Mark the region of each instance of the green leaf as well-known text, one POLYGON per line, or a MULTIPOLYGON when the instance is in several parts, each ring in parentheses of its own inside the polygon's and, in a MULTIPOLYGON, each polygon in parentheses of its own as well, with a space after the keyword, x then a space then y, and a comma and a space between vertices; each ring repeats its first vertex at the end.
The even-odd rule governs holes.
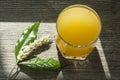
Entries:
POLYGON ((44 59, 39 57, 35 57, 37 58, 34 58, 30 60, 29 60, 19 63, 19 65, 23 66, 25 69, 25 67, 31 69, 29 70, 43 71, 53 71, 61 69, 60 68, 60 64, 59 60, 57 60, 53 58, 48 58, 44 59))
POLYGON ((34 23, 31 27, 29 27, 22 33, 20 38, 18 39, 16 43, 15 48, 16 49, 14 49, 16 60, 19 53, 23 46, 27 45, 32 42, 36 39, 39 26, 40 22, 38 22, 34 23))

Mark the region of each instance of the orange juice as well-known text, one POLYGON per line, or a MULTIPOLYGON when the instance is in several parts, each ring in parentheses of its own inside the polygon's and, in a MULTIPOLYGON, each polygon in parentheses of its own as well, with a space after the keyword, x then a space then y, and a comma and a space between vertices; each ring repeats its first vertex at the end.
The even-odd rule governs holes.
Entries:
POLYGON ((77 5, 73 5, 66 8, 62 11, 58 17, 56 25, 57 31, 56 42, 57 46, 61 52, 63 56, 64 57, 70 59, 77 59, 84 60, 89 53, 94 49, 95 45, 95 43, 100 33, 101 29, 101 22, 99 17, 97 13, 91 8, 85 5, 81 5, 79 4, 77 5))

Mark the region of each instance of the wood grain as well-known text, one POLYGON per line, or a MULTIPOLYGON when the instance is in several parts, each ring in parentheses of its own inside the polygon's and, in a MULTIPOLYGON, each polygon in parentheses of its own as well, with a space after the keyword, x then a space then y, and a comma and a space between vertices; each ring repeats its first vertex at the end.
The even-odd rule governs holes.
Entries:
MULTIPOLYGON (((38 20, 42 20, 42 24, 40 26, 38 34, 38 38, 39 38, 43 35, 48 34, 48 33, 52 35, 53 40, 56 32, 55 28, 55 24, 57 17, 59 13, 63 8, 72 4, 80 3, 81 4, 85 4, 95 9, 99 14, 101 18, 102 22, 102 32, 100 36, 101 41, 105 56, 110 70, 111 76, 111 80, 119 80, 120 78, 119 73, 120 75, 120 58, 119 60, 120 54, 120 45, 120 36, 120 14, 120 9, 119 11, 120 5, 120 1, 118 0, 68 0, 57 1, 51 0, 47 1, 43 0, 15 0, 0 0, 0 80, 6 80, 7 77, 9 72, 14 65, 15 64, 14 49, 14 45, 16 41, 19 37, 22 31, 23 31, 30 25, 34 22, 38 20)), ((17 76, 16 79, 21 80, 63 80, 61 79, 68 80, 106 80, 106 76, 105 76, 104 72, 98 52, 96 49, 90 55, 87 60, 87 61, 79 63, 77 72, 73 64, 69 61, 60 56, 60 52, 56 50, 56 45, 52 43, 52 46, 50 50, 44 53, 48 53, 47 57, 48 56, 52 56, 56 58, 60 57, 59 58, 63 67, 60 72, 56 72, 47 74, 35 73, 34 71, 26 70, 21 70, 17 76)), ((47 55, 45 54, 41 56, 45 57, 47 55)))

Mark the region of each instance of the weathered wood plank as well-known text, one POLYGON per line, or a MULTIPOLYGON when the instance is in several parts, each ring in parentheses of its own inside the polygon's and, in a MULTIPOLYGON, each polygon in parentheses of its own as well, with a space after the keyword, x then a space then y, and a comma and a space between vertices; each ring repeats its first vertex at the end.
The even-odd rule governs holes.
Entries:
MULTIPOLYGON (((1 47, 0 50, 0 60, 1 66, 4 70, 1 72, 5 72, 5 73, 7 77, 8 73, 14 65, 15 63, 14 50, 14 46, 15 42, 19 37, 20 33, 25 30, 27 26, 33 24, 31 23, 24 23, 20 22, 16 23, 12 22, 0 22, 0 26, 5 26, 0 29, 0 33, 2 33, 2 36, 0 38, 1 45, 0 46, 1 47), (3 30, 7 32, 2 32, 3 30), (13 33, 14 31, 15 33, 15 34, 13 33), (18 26, 20 27, 17 27, 18 26), (11 33, 13 34, 10 34, 11 33)), ((68 61, 62 57, 61 59, 60 57, 60 62, 61 60, 63 65, 64 63, 64 66, 62 70, 63 74, 65 77, 65 78, 67 77, 67 79, 71 79, 72 80, 73 78, 76 79, 80 78, 83 79, 88 79, 85 77, 83 76, 91 75, 87 78, 95 79, 105 79, 104 71, 103 71, 100 59, 98 54, 96 50, 88 57, 87 61, 86 61, 82 63, 84 65, 78 65, 78 70, 79 71, 75 72, 75 67, 73 65, 69 64, 69 61, 68 61), (72 74, 68 72, 72 72, 71 71, 77 75, 75 76, 72 74), (68 75, 73 75, 73 76, 70 77, 74 77, 72 78, 68 77, 68 75), (83 75, 81 76, 77 77, 78 75, 83 75), (96 77, 93 76, 96 75, 96 77), (98 74, 95 73, 97 72, 98 74), (67 61, 64 61, 65 60, 67 61)), ((39 28, 38 36, 39 38, 43 35, 48 34, 48 33, 52 35, 53 38, 53 40, 56 32, 55 27, 55 23, 41 23, 40 27, 39 28)), ((33 73, 28 73, 31 71, 23 70, 24 71, 20 72, 21 76, 19 74, 17 78, 18 79, 29 79, 33 77, 35 79, 39 78, 43 77, 42 78, 46 76, 46 74, 43 75, 45 76, 40 76, 36 75, 38 76, 33 75, 33 73), (25 74, 24 76, 22 75, 25 74), (34 76, 31 76, 32 75, 34 76)), ((57 52, 56 47, 54 42, 49 50, 45 52, 38 56, 46 57, 47 56, 51 56, 57 58, 58 56, 57 57, 57 52)), ((54 74, 54 73, 51 75, 50 79, 54 79, 56 77, 52 77, 53 74, 54 76, 56 73, 54 74)), ((0 76, 1 78, 2 76, 2 75, 0 76)))
MULTIPOLYGON (((33 24, 28 22, 33 22, 39 20, 43 22, 48 22, 44 24, 41 24, 42 28, 40 26, 39 34, 38 32, 39 37, 43 34, 52 33, 50 34, 55 34, 55 23, 47 24, 49 22, 56 22, 57 17, 59 12, 65 7, 69 5, 78 3, 83 4, 90 6, 96 10, 99 14, 101 18, 102 22, 102 27, 103 25, 102 32, 100 38, 102 42, 103 47, 110 71, 112 75, 111 75, 113 80, 119 80, 120 78, 119 73, 120 75, 120 66, 119 62, 120 52, 120 41, 120 30, 119 32, 120 26, 120 11, 119 9, 120 5, 120 1, 118 0, 82 0, 56 1, 50 0, 52 1, 38 0, 39 1, 31 0, 0 0, 0 48, 0 80, 6 80, 8 73, 13 66, 15 62, 14 54, 13 53, 14 45, 16 41, 19 37, 21 33, 27 26, 33 24)), ((62 76, 66 79, 77 79, 78 78, 91 80, 90 79, 104 80, 105 76, 102 68, 101 67, 100 58, 99 60, 98 54, 94 54, 97 52, 95 50, 89 59, 88 58, 89 61, 78 70, 78 72, 74 72, 75 69, 71 66, 69 68, 69 66, 64 69, 63 70, 64 76, 62 76)), ((18 79, 26 80, 25 79, 31 80, 36 79, 34 80, 45 79, 52 80, 59 79, 54 76, 54 78, 51 74, 48 78, 45 78, 46 74, 40 76, 40 74, 36 75, 33 74, 28 71, 25 72, 20 72, 20 76, 19 74, 17 78, 18 79)), ((54 50, 50 50, 51 53, 54 53, 54 50)), ((54 47, 55 51, 55 44, 54 43, 54 47)), ((56 74, 58 73, 53 73, 56 74)))

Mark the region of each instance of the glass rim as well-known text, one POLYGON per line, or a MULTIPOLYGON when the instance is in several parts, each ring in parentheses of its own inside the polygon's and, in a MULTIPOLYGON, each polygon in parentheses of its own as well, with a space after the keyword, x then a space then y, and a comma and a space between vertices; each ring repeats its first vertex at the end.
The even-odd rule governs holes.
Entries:
MULTIPOLYGON (((75 5, 71 5, 65 8, 59 13, 58 18, 60 15, 60 14, 69 9, 76 7, 82 7, 87 9, 93 12, 97 17, 100 23, 100 27, 101 26, 101 22, 100 18, 98 14, 95 10, 90 7, 86 5, 78 4, 73 4, 75 5)), ((98 36, 95 40, 94 40, 84 45, 75 45, 68 42, 64 40, 61 36, 58 31, 57 24, 56 22, 56 27, 57 33, 61 40, 68 45, 69 45, 76 48, 83 48, 89 46, 93 44, 97 41, 100 34, 100 32, 98 36)))

